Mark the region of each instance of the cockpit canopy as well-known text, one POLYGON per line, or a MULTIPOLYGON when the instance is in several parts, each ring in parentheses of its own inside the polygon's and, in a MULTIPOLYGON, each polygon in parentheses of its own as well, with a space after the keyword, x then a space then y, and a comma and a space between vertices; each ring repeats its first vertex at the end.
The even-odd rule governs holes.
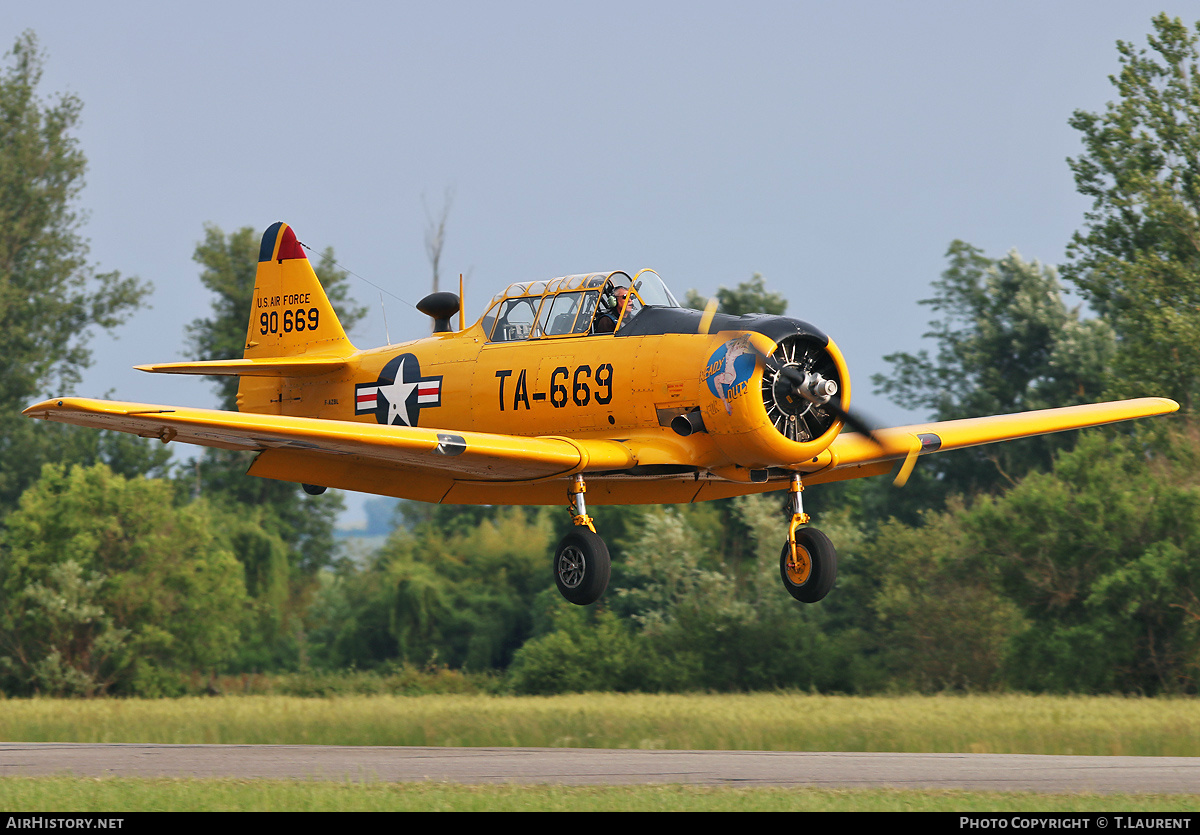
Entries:
POLYGON ((644 306, 681 307, 654 270, 643 269, 632 278, 624 271, 572 275, 545 281, 536 281, 512 284, 492 299, 481 323, 489 342, 505 342, 605 332, 596 328, 597 319, 607 316, 615 323, 620 318, 622 325, 644 306), (624 317, 618 313, 615 292, 622 287, 632 290, 624 317))

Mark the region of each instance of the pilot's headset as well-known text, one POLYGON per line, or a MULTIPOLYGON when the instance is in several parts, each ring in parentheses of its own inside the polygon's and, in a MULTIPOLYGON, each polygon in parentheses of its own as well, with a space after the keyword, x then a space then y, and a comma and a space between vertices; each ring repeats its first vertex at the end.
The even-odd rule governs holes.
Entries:
POLYGON ((602 288, 600 300, 602 306, 605 310, 615 312, 617 308, 617 299, 615 295, 616 285, 609 279, 602 288))

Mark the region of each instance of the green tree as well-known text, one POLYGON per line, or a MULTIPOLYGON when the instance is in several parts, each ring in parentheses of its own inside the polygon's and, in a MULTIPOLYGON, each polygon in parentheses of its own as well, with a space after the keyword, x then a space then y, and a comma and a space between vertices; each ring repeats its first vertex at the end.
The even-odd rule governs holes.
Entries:
POLYGON ((892 519, 882 527, 866 549, 866 561, 878 584, 867 608, 877 618, 873 626, 875 642, 895 686, 926 691, 997 689, 1005 685, 1004 671, 1010 641, 1026 626, 1016 605, 996 589, 993 577, 970 558, 971 546, 962 518, 963 505, 954 502, 946 512, 925 514, 920 526, 912 527, 892 519))
MULTIPOLYGON (((903 407, 925 409, 932 420, 950 420, 1077 404, 1097 400, 1105 389, 1115 349, 1112 331, 1103 320, 1081 318, 1079 308, 1068 309, 1055 270, 1036 262, 1027 262, 1014 251, 998 261, 987 257, 977 247, 955 240, 947 251, 948 267, 933 285, 935 295, 921 302, 941 314, 924 336, 936 342, 936 352, 896 353, 884 357, 894 368, 890 375, 874 375, 875 388, 903 407)), ((1013 483, 1030 470, 1049 468, 1055 450, 1073 445, 1075 433, 1050 435, 936 456, 917 466, 925 480, 912 483, 926 500, 944 497, 948 491, 973 492, 1013 483)))
POLYGON ((562 599, 556 590, 550 590, 541 602, 548 609, 547 617, 552 627, 528 641, 516 652, 507 680, 510 687, 519 694, 540 695, 574 692, 647 692, 661 690, 664 676, 663 663, 633 631, 628 621, 620 620, 610 609, 574 606, 562 599))
MULTIPOLYGON (((43 461, 64 461, 71 452, 95 460, 106 455, 98 441, 77 441, 71 430, 28 420, 18 413, 37 396, 70 393, 92 361, 88 343, 94 329, 114 329, 139 307, 150 288, 136 279, 123 277, 117 272, 98 273, 88 262, 88 242, 80 235, 84 218, 76 204, 85 179, 86 159, 74 135, 83 105, 77 97, 66 93, 47 99, 39 93, 45 58, 32 31, 18 37, 0 77, 0 512, 13 507, 20 492, 37 477, 43 461)), ((108 453, 130 451, 130 445, 109 445, 108 453)), ((152 457, 149 466, 162 466, 165 459, 152 457)), ((133 442, 144 451, 144 441, 133 442)))
POLYGON ((238 668, 258 670, 278 668, 283 660, 289 666, 300 662, 304 651, 302 633, 295 628, 293 596, 299 591, 308 590, 306 581, 299 590, 295 588, 290 549, 279 534, 269 511, 261 507, 243 508, 226 506, 221 514, 225 519, 218 533, 223 546, 236 556, 243 570, 245 586, 250 599, 248 613, 235 662, 238 668))
POLYGON ((33 581, 19 594, 21 636, 12 635, 8 643, 13 655, 0 659, 0 664, 16 675, 18 690, 27 689, 53 696, 102 694, 113 685, 128 662, 128 629, 117 627, 97 599, 106 578, 95 571, 85 579, 82 568, 74 559, 50 566, 43 581, 33 581))
MULTIPOLYGON (((718 310, 723 313, 736 316, 751 313, 761 313, 781 315, 786 311, 787 301, 780 293, 767 291, 763 277, 760 273, 754 273, 750 279, 740 283, 733 290, 720 285, 717 290, 718 310)), ((702 311, 708 303, 708 299, 702 296, 695 289, 688 289, 683 306, 702 311)))
POLYGON ((352 664, 364 667, 397 660, 421 666, 435 662, 478 672, 505 668, 533 630, 533 606, 538 594, 552 585, 551 559, 555 536, 551 508, 538 508, 527 514, 523 508, 509 507, 468 526, 446 531, 428 522, 396 530, 368 568, 360 571, 342 565, 337 577, 308 615, 314 640, 329 644, 318 652, 331 667, 352 664))
POLYGON ((170 482, 143 478, 125 479, 99 464, 89 468, 46 465, 41 478, 21 498, 20 508, 7 516, 0 539, 0 671, 7 691, 90 695, 109 691, 155 693, 164 671, 202 669, 228 661, 237 645, 246 602, 243 571, 218 534, 229 523, 204 502, 176 508, 170 482))
POLYGON ((1194 589, 1200 588, 1200 488, 1195 476, 1200 444, 1186 436, 1175 438, 1173 461, 1161 456, 1152 459, 1128 440, 1095 432, 1084 435, 1076 449, 1059 457, 1052 473, 1031 475, 1002 497, 984 497, 957 517, 966 537, 964 553, 995 578, 995 587, 1018 607, 1028 627, 1011 638, 1005 675, 1013 685, 1025 689, 1076 692, 1195 692, 1200 665, 1200 632, 1194 589))
MULTIPOLYGON (((333 524, 342 505, 339 495, 305 496, 298 485, 246 476, 253 454, 208 448, 194 466, 193 473, 181 475, 181 481, 221 507, 252 515, 269 539, 276 536, 287 548, 289 564, 295 573, 289 608, 294 600, 318 569, 327 564, 334 553, 333 524)), ((214 295, 212 315, 194 320, 188 327, 187 355, 196 360, 239 358, 243 353, 252 306, 260 236, 249 226, 227 235, 212 224, 205 226, 205 238, 197 245, 193 259, 202 266, 201 281, 214 295)), ((347 332, 367 312, 348 300, 348 273, 335 268, 333 250, 326 248, 315 269, 347 332)), ((214 377, 222 409, 236 410, 237 377, 214 377)), ((238 554, 251 563, 255 560, 246 554, 238 554)))
POLYGON ((1081 133, 1084 153, 1069 161, 1078 191, 1093 200, 1083 228, 1073 236, 1063 271, 1114 329, 1121 343, 1109 387, 1118 396, 1153 394, 1174 397, 1186 411, 1195 403, 1200 370, 1200 64, 1197 53, 1198 36, 1180 21, 1163 13, 1154 17, 1148 52, 1118 40, 1121 68, 1119 74, 1110 78, 1119 96, 1101 113, 1075 111, 1069 124, 1081 133))

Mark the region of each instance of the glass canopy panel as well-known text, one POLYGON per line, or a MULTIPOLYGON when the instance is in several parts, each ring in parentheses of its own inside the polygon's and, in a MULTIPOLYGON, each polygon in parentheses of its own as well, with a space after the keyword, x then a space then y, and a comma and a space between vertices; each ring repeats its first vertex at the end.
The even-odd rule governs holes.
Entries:
POLYGON ((582 296, 582 292, 564 292, 554 297, 552 308, 545 316, 543 334, 550 336, 566 335, 572 333, 582 296))
POLYGON ((536 310, 540 297, 525 297, 507 299, 501 303, 492 335, 491 342, 502 342, 521 341, 529 338, 535 320, 536 310))
POLYGON ((554 302, 554 295, 545 296, 541 304, 537 325, 532 334, 534 338, 546 335, 548 322, 554 302))
POLYGON ((595 315, 599 294, 599 290, 591 290, 583 294, 583 299, 580 311, 575 322, 573 333, 586 333, 591 329, 595 315))
POLYGON ((480 322, 485 334, 485 338, 491 342, 491 335, 495 322, 498 305, 494 300, 481 318, 480 322))
POLYGON ((662 280, 653 270, 643 269, 637 273, 633 285, 644 304, 665 307, 680 307, 678 302, 662 280))

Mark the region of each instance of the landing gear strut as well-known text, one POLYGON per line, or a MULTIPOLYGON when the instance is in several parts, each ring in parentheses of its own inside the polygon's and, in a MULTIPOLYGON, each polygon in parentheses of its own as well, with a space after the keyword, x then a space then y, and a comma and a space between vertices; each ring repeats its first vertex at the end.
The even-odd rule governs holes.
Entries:
MULTIPOLYGON (((611 571, 611 560, 606 544, 595 531, 593 521, 587 512, 584 496, 586 489, 582 475, 576 475, 568 490, 568 505, 576 528, 560 542, 554 557, 554 577, 559 591, 569 602, 579 605, 590 605, 602 596, 609 582, 611 571)), ((806 526, 810 520, 802 505, 803 486, 799 475, 792 475, 790 490, 792 515, 789 526, 788 537, 780 556, 780 575, 785 588, 797 601, 814 603, 824 598, 832 588, 836 577, 836 552, 829 538, 819 530, 806 526)))
POLYGON ((824 598, 831 589, 836 578, 836 552, 829 538, 818 529, 799 526, 808 524, 810 517, 803 511, 802 498, 803 488, 800 475, 792 475, 790 490, 792 516, 789 526, 788 539, 783 548, 780 560, 781 579, 786 590, 797 600, 808 603, 814 603, 824 598))
POLYGON ((611 574, 611 560, 606 544, 596 532, 591 518, 587 513, 584 495, 586 489, 582 475, 576 475, 568 492, 569 505, 574 523, 577 527, 560 542, 554 558, 554 572, 556 584, 560 592, 569 602, 579 605, 587 605, 596 601, 606 589, 611 574))

